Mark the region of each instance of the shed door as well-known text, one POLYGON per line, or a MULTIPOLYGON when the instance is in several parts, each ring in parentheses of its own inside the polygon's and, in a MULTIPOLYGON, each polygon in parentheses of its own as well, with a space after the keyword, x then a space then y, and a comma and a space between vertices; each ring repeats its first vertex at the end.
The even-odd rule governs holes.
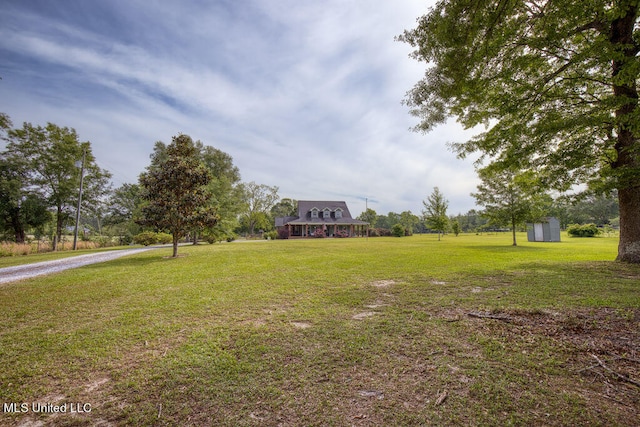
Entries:
POLYGON ((534 241, 544 241, 544 237, 543 224, 541 223, 535 223, 534 226, 534 241))

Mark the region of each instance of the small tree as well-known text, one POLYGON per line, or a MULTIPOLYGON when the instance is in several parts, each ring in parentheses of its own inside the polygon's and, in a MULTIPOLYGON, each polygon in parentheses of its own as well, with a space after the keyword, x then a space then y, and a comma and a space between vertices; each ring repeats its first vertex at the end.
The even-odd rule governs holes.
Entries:
POLYGON ((451 224, 451 227, 453 232, 456 237, 460 234, 461 230, 461 227, 459 222, 456 218, 451 224))
POLYGON ((528 220, 536 220, 543 216, 546 195, 538 191, 533 173, 529 172, 518 172, 511 170, 495 169, 490 166, 477 171, 483 183, 477 186, 478 192, 471 195, 476 198, 477 204, 484 207, 484 216, 488 217, 491 223, 498 226, 508 226, 512 229, 513 246, 517 246, 516 237, 517 226, 528 220))
POLYGON ((433 192, 423 204, 425 209, 422 211, 425 221, 429 228, 438 232, 438 240, 440 240, 440 235, 444 233, 448 228, 449 220, 446 213, 448 206, 448 202, 440 191, 438 187, 434 187, 433 192))
POLYGON ((213 227, 218 219, 215 209, 210 205, 211 193, 208 186, 212 178, 210 173, 199 159, 197 151, 192 140, 188 135, 181 134, 172 138, 172 143, 166 147, 166 156, 156 157, 146 172, 140 176, 140 184, 142 188, 143 198, 147 203, 142 208, 142 218, 139 223, 146 226, 151 226, 159 230, 165 230, 172 234, 173 240, 173 258, 178 256, 178 243, 190 230, 207 227, 213 227))

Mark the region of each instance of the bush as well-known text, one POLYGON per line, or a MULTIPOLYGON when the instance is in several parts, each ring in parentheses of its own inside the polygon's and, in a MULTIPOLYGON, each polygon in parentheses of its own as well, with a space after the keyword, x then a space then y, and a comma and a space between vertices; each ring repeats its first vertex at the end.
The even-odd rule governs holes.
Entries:
POLYGON ((290 235, 289 232, 290 231, 286 228, 283 227, 279 229, 277 233, 278 235, 278 239, 289 239, 290 235))
POLYGON ((143 245, 144 246, 148 246, 157 243, 157 233, 151 232, 143 232, 134 236, 133 239, 134 243, 143 245))
POLYGON ((144 245, 142 246, 147 246, 155 244, 167 244, 173 242, 173 235, 166 233, 143 232, 133 237, 134 243, 144 245))
POLYGON ((404 237, 405 235, 405 229, 403 225, 398 223, 392 226, 391 234, 395 237, 404 237))
POLYGON ((115 246, 113 239, 111 237, 103 236, 96 236, 91 239, 91 241, 98 245, 98 247, 104 248, 107 247, 115 246))
POLYGON ((207 243, 212 244, 219 242, 225 241, 230 242, 236 239, 236 235, 232 232, 228 230, 215 228, 207 231, 201 236, 207 243))
POLYGON ((119 237, 119 244, 122 245, 129 245, 133 243, 134 236, 130 234, 126 234, 119 237))
POLYGON ((266 240, 275 240, 278 236, 277 230, 276 232, 275 230, 273 231, 263 233, 263 238, 266 240))
POLYGON ((322 238, 326 237, 325 234, 325 233, 321 228, 317 228, 312 234, 314 237, 318 238, 322 238))
POLYGON ((600 231, 595 224, 591 223, 592 224, 586 224, 582 225, 574 224, 568 226, 567 231, 568 235, 574 237, 593 237, 600 234, 600 231))
POLYGON ((384 237, 388 237, 392 236, 391 231, 391 230, 383 228, 378 228, 376 229, 379 236, 384 237))
POLYGON ((345 238, 349 237, 349 235, 348 231, 344 230, 339 230, 335 232, 334 237, 341 238, 345 238))
POLYGON ((173 242, 173 237, 171 234, 165 233, 157 233, 158 243, 161 244, 168 244, 173 242))

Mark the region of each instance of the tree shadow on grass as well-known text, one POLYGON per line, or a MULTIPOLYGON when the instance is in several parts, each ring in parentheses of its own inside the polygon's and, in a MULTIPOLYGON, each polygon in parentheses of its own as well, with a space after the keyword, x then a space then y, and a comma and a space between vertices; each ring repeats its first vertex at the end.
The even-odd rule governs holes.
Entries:
POLYGON ((468 245, 463 248, 471 250, 476 250, 488 252, 504 253, 511 252, 529 252, 544 251, 549 249, 545 247, 531 246, 525 246, 517 245, 519 246, 507 245, 490 245, 474 246, 468 245))
POLYGON ((87 269, 102 269, 106 267, 111 268, 135 268, 135 269, 147 267, 151 265, 163 262, 162 256, 146 257, 127 256, 103 262, 88 265, 81 267, 87 269))

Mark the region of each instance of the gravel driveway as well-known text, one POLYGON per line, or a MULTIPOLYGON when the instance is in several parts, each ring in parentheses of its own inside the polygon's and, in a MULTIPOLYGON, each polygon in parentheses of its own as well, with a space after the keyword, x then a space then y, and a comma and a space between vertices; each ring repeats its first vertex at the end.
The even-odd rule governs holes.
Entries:
POLYGON ((145 247, 143 248, 128 249, 109 251, 82 255, 56 260, 23 265, 3 268, 0 268, 0 284, 7 283, 28 278, 54 273, 83 266, 113 260, 125 256, 158 248, 159 247, 145 247))

